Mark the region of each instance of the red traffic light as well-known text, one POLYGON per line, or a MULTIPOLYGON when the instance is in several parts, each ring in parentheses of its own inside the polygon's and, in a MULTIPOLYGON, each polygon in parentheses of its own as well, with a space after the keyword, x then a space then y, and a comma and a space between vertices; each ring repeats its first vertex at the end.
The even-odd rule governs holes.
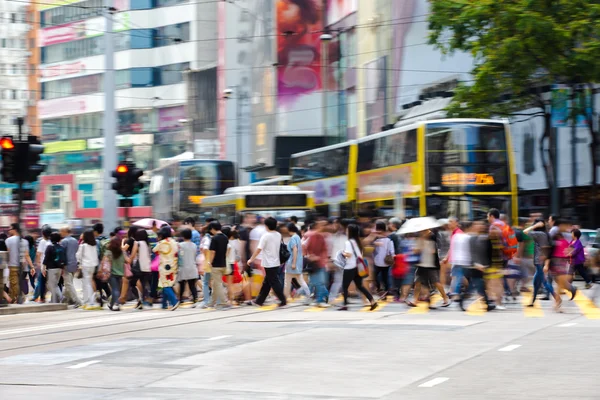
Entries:
POLYGON ((10 150, 15 148, 15 146, 12 139, 8 137, 4 137, 0 139, 0 147, 3 149, 10 150))
POLYGON ((117 173, 121 173, 123 174, 128 172, 129 170, 127 165, 121 164, 122 165, 118 165, 117 170, 116 168, 117 173))

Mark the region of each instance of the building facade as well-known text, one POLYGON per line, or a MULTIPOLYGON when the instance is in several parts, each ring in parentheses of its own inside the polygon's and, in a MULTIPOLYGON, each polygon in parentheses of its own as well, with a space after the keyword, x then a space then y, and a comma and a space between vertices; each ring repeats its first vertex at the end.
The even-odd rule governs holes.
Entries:
MULTIPOLYGON (((115 105, 118 121, 116 136, 117 152, 131 156, 139 168, 149 171, 157 167, 160 158, 171 157, 193 149, 186 107, 188 96, 185 81, 185 73, 216 62, 216 4, 181 0, 115 0, 113 5, 116 10, 109 17, 113 23, 113 33, 107 33, 102 0, 62 1, 38 3, 39 24, 37 33, 40 61, 38 66, 39 96, 37 111, 48 169, 38 196, 43 211, 54 218, 62 213, 64 218, 100 219, 102 214, 102 172, 104 91, 103 82, 105 64, 104 47, 105 35, 111 34, 114 48, 115 82, 115 105)), ((150 216, 151 210, 143 193, 135 197, 131 216, 150 216)))
POLYGON ((16 133, 15 119, 26 115, 29 97, 27 84, 28 56, 28 43, 26 39, 30 26, 27 22, 27 3, 19 3, 1 0, 0 5, 0 133, 11 135, 16 133))

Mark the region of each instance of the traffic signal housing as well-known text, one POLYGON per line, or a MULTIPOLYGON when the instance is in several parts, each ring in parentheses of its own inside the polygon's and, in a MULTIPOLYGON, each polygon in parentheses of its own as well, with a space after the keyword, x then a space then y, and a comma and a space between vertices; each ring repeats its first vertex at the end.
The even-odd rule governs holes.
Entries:
POLYGON ((136 168, 134 163, 130 162, 120 162, 112 175, 117 181, 112 184, 112 188, 120 195, 127 198, 139 194, 144 185, 143 183, 139 181, 144 172, 140 169, 136 168))
POLYGON ((45 171, 46 165, 41 163, 41 156, 44 151, 44 147, 41 142, 37 136, 30 135, 28 138, 27 149, 27 167, 28 174, 26 182, 34 182, 38 180, 39 175, 45 171))
POLYGON ((2 166, 1 173, 3 181, 9 183, 13 183, 17 182, 17 175, 16 177, 17 167, 16 163, 17 159, 16 154, 17 153, 15 144, 11 136, 3 136, 0 140, 0 148, 2 159, 2 166))
POLYGON ((0 137, 0 149, 3 163, 1 173, 3 181, 9 183, 20 183, 33 182, 37 181, 40 174, 45 170, 46 166, 40 162, 44 148, 37 136, 29 135, 26 141, 16 140, 9 136, 0 137))

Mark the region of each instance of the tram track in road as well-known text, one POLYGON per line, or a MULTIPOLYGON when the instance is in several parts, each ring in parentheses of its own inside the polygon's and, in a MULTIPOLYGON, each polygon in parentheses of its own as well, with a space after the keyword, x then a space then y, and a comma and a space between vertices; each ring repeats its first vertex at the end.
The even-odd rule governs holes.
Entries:
MULTIPOLYGON (((104 333, 83 337, 78 340, 96 339, 111 336, 155 330, 172 327, 183 326, 207 322, 212 322, 265 313, 276 310, 257 310, 240 314, 229 313, 229 311, 211 310, 203 312, 181 313, 171 316, 163 316, 155 318, 127 320, 121 322, 104 324, 94 324, 90 326, 80 327, 74 326, 75 329, 69 329, 47 332, 39 332, 35 334, 15 336, 6 338, 2 336, 6 334, 17 333, 23 329, 11 329, 0 332, 0 339, 3 344, 11 340, 19 340, 35 338, 86 331, 92 329, 100 329, 124 326, 133 324, 164 321, 171 322, 154 326, 124 330, 124 331, 104 333), (171 321, 181 319, 198 317, 200 315, 209 314, 218 313, 218 316, 210 318, 172 323, 171 321)), ((60 344, 68 342, 73 342, 74 338, 70 337, 71 338, 6 348, 0 348, 3 353, 6 352, 60 344)), ((109 322, 111 317, 88 320, 78 320, 76 321, 97 322, 109 322)), ((50 324, 47 329, 65 327, 64 324, 50 324)), ((45 330, 43 325, 42 327, 31 327, 32 329, 45 330)), ((132 315, 144 315, 141 311, 139 314, 129 314, 132 315)), ((299 305, 289 307, 292 308, 299 307, 299 305)))

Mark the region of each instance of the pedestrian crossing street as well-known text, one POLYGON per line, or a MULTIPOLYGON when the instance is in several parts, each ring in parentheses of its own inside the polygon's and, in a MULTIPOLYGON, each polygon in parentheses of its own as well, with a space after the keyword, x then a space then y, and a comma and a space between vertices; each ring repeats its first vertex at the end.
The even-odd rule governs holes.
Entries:
MULTIPOLYGON (((396 303, 389 301, 379 301, 379 306, 375 311, 370 311, 368 305, 361 308, 358 307, 350 308, 350 311, 368 312, 376 313, 384 310, 387 312, 399 312, 409 314, 425 314, 443 312, 462 312, 456 302, 447 308, 440 308, 442 297, 436 294, 431 297, 431 303, 438 306, 433 310, 429 308, 429 304, 424 302, 417 303, 417 307, 409 307, 403 304, 396 303)), ((505 304, 507 310, 499 311, 500 312, 522 313, 526 318, 540 318, 550 313, 556 313, 553 308, 554 304, 553 300, 545 301, 537 300, 533 307, 526 307, 531 303, 532 293, 522 293, 522 295, 517 299, 518 303, 505 304)), ((566 314, 581 314, 588 319, 600 319, 600 308, 584 293, 580 289, 572 303, 568 300, 567 296, 563 296, 563 304, 562 311, 566 314)), ((486 314, 486 309, 485 305, 481 299, 466 301, 466 312, 463 314, 474 316, 480 316, 486 314)), ((315 307, 307 307, 302 311, 307 312, 328 312, 337 310, 336 307, 325 308, 315 307)), ((274 305, 262 307, 266 310, 271 310, 277 307, 274 305)))
MULTIPOLYGON (((404 304, 379 300, 377 310, 371 311, 365 302, 362 308, 358 300, 353 299, 348 312, 357 312, 376 313, 384 311, 415 315, 416 314, 433 314, 441 312, 456 312, 463 313, 456 302, 446 308, 441 308, 442 298, 436 293, 432 298, 432 304, 437 305, 436 309, 430 309, 428 303, 422 302, 418 303, 416 307, 409 307, 404 304)), ((498 312, 520 313, 527 318, 541 318, 548 314, 556 313, 553 308, 554 300, 544 301, 538 299, 533 307, 527 307, 531 302, 532 297, 531 293, 522 293, 515 303, 503 304, 507 309, 498 312)), ((563 296, 563 303, 562 312, 566 314, 579 314, 589 319, 600 319, 600 308, 590 298, 587 294, 579 290, 574 300, 570 301, 567 295, 563 296)), ((289 304, 297 312, 317 313, 328 312, 338 312, 338 306, 343 300, 341 296, 336 299, 333 306, 326 308, 315 306, 305 306, 301 300, 290 300, 289 304)), ((481 316, 486 313, 485 305, 481 299, 471 299, 466 301, 466 315, 475 316, 481 316)), ((198 304, 195 308, 193 302, 184 302, 178 308, 183 309, 193 309, 198 312, 214 311, 215 308, 201 309, 198 304)), ((261 307, 252 307, 252 311, 272 311, 277 309, 277 304, 268 304, 261 307)), ((121 310, 134 310, 136 303, 132 302, 121 306, 121 310)), ((162 311, 159 305, 155 305, 152 311, 162 311)), ((248 310, 250 307, 245 306, 248 310)))

